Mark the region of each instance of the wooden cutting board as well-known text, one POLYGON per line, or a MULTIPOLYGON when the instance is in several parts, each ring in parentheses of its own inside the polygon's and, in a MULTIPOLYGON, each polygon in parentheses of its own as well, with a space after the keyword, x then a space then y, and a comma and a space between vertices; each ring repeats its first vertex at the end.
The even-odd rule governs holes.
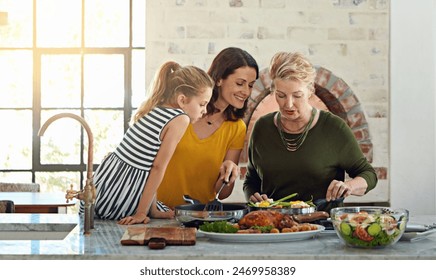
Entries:
POLYGON ((196 228, 168 227, 149 227, 145 226, 141 227, 135 226, 129 226, 126 230, 124 234, 121 239, 121 245, 148 245, 152 249, 163 249, 167 245, 195 245, 196 241, 196 228))

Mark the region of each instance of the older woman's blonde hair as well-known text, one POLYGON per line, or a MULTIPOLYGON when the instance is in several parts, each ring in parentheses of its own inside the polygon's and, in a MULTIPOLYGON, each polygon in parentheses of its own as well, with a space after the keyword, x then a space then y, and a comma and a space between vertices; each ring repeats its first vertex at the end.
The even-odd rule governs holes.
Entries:
POLYGON ((297 52, 277 52, 272 58, 270 63, 269 74, 272 81, 271 86, 271 91, 274 91, 274 80, 278 79, 283 80, 294 80, 299 81, 306 85, 311 93, 315 92, 314 91, 314 85, 316 74, 316 70, 307 58, 304 57, 301 53, 297 52))

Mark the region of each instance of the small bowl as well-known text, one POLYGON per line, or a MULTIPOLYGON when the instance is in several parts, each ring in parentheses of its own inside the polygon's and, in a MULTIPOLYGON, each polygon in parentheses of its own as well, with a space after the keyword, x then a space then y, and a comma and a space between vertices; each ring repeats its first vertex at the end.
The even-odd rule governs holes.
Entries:
POLYGON ((343 243, 350 247, 365 248, 383 248, 394 244, 400 239, 404 232, 408 221, 409 213, 407 209, 395 209, 384 207, 377 207, 363 206, 361 207, 341 207, 335 208, 330 211, 331 220, 337 235, 343 243))

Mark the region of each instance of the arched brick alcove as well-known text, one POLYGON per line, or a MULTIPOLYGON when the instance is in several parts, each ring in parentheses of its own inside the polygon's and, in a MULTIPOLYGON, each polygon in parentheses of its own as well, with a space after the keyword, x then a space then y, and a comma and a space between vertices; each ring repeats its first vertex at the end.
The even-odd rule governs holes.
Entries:
MULTIPOLYGON (((317 73, 315 84, 315 93, 309 100, 312 105, 319 109, 329 111, 341 117, 351 128, 364 154, 370 163, 373 159, 373 146, 370 135, 368 124, 362 107, 357 97, 347 83, 340 78, 336 76, 330 71, 322 67, 316 67, 317 73)), ((243 151, 240 158, 241 172, 241 180, 245 175, 245 166, 247 162, 247 147, 252 127, 257 119, 261 116, 267 113, 278 110, 278 107, 274 97, 271 93, 270 88, 271 80, 268 73, 268 68, 260 70, 260 77, 255 83, 252 94, 249 100, 247 114, 244 119, 247 126, 247 134, 243 151)))

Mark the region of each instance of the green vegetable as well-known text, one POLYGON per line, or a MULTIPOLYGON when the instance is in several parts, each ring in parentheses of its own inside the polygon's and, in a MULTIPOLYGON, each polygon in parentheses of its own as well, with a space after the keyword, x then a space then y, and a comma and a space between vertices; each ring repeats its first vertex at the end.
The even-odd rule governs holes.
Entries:
MULTIPOLYGON (((290 207, 292 206, 292 202, 294 201, 291 201, 287 202, 280 202, 276 204, 284 207, 290 207)), ((312 198, 311 200, 305 201, 303 201, 311 207, 316 207, 316 205, 312 202, 312 198)))
MULTIPOLYGON (((287 196, 272 202, 269 207, 270 207, 284 203, 285 200, 289 199, 298 195, 298 193, 294 193, 292 194, 287 196)), ((258 207, 255 202, 250 201, 246 204, 250 207, 258 207)), ((289 202, 289 204, 288 207, 290 204, 289 202)), ((266 206, 265 208, 267 208, 266 206)))
POLYGON ((376 223, 372 223, 367 229, 369 235, 373 236, 377 236, 381 231, 382 229, 380 225, 381 224, 376 223))
POLYGON ((284 201, 293 197, 297 196, 298 194, 299 193, 294 193, 292 194, 277 200, 272 203, 271 205, 274 205, 284 201))
POLYGON ((239 230, 238 229, 226 221, 216 221, 214 222, 205 222, 201 225, 198 227, 203 231, 207 232, 226 233, 235 233, 239 230))
POLYGON ((316 207, 316 206, 313 202, 313 196, 311 196, 311 199, 307 201, 304 202, 308 204, 312 207, 316 207))
POLYGON ((347 223, 346 222, 342 222, 340 225, 340 229, 343 234, 348 236, 349 235, 350 235, 352 231, 351 226, 347 223))
POLYGON ((257 207, 257 206, 254 202, 250 201, 246 204, 250 207, 257 207))
POLYGON ((402 223, 406 224, 408 218, 401 217, 398 223, 394 217, 384 214, 372 214, 372 219, 375 221, 370 224, 362 224, 355 227, 347 224, 349 217, 343 220, 339 225, 337 230, 341 238, 349 245, 358 247, 379 248, 391 244, 399 239, 401 234, 403 231, 397 228, 390 229, 395 221, 400 228, 402 223))
POLYGON ((275 226, 271 226, 271 225, 269 226, 253 226, 252 229, 257 229, 261 231, 263 233, 270 233, 271 231, 274 227, 275 226))
POLYGON ((285 207, 290 207, 292 205, 291 202, 280 202, 275 205, 279 205, 285 207))
POLYGON ((371 241, 365 241, 353 236, 354 235, 345 235, 343 234, 341 235, 343 239, 353 246, 366 247, 375 247, 384 246, 389 244, 393 242, 394 239, 398 236, 399 232, 399 231, 391 235, 389 235, 384 231, 383 230, 371 241))
POLYGON ((405 230, 407 221, 405 217, 402 217, 400 221, 400 230, 403 231, 405 230))

